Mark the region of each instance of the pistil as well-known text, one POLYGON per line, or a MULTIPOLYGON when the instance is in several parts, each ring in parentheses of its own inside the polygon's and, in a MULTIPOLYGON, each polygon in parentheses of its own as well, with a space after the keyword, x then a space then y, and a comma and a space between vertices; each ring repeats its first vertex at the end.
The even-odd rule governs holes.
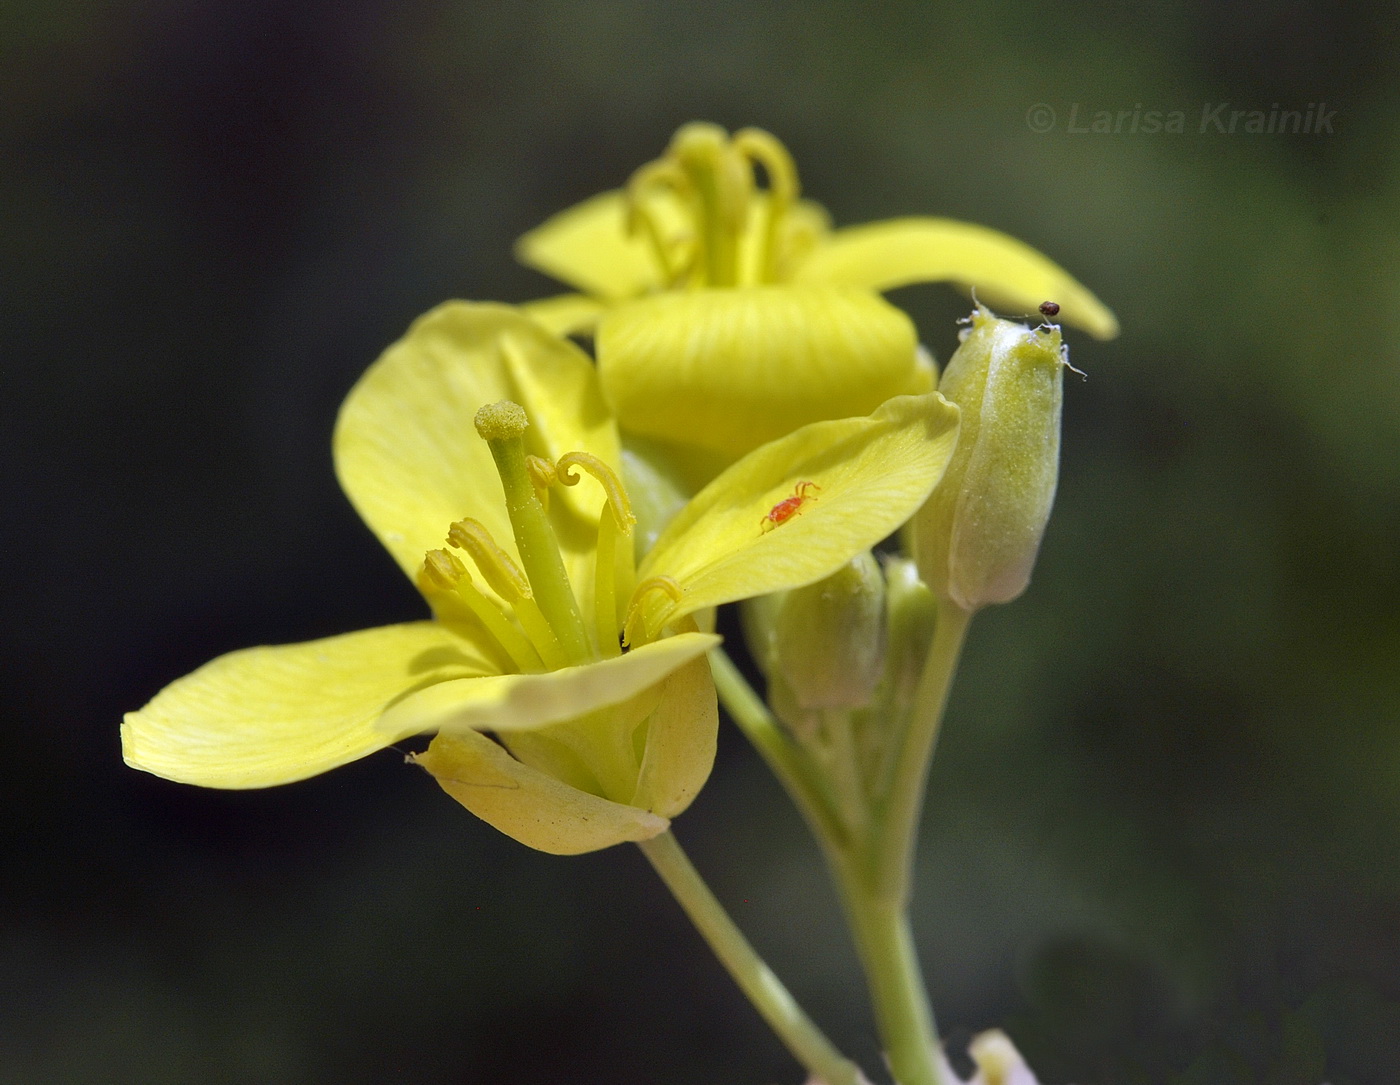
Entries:
POLYGON ((478 433, 488 443, 502 483, 518 551, 534 597, 570 664, 587 662, 593 655, 578 604, 570 585, 556 537, 537 495, 526 461, 522 435, 529 422, 522 407, 507 400, 480 408, 474 420, 478 433))

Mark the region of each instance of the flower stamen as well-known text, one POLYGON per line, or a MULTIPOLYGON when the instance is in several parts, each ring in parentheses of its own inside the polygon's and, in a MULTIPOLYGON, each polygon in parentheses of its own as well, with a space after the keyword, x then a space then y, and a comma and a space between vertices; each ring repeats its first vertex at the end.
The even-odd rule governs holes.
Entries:
POLYGON ((607 496, 609 508, 620 532, 628 536, 637 519, 631 510, 630 501, 620 478, 610 466, 598 457, 587 452, 575 451, 561 456, 556 465, 557 480, 566 486, 574 486, 580 481, 580 476, 571 471, 576 467, 591 475, 603 488, 607 496))
POLYGON ((481 622, 522 673, 542 673, 546 668, 540 654, 528 638, 512 623, 499 605, 476 588, 464 563, 448 550, 430 550, 425 554, 423 570, 424 577, 436 588, 442 591, 455 592, 457 596, 481 622))
POLYGON ((651 624, 645 620, 650 596, 659 592, 669 597, 673 603, 679 603, 684 597, 684 590, 674 578, 666 575, 659 575, 648 578, 637 585, 632 595, 624 625, 624 643, 634 648, 654 638, 650 631, 651 624))
POLYGON ((467 552, 492 589, 513 605, 520 598, 531 598, 533 594, 527 578, 507 552, 497 544, 487 528, 475 519, 465 518, 450 525, 447 540, 449 545, 467 552))
POLYGON ((759 282, 777 282, 781 263, 782 233, 788 210, 799 196, 800 188, 795 164, 787 150, 778 139, 762 129, 747 127, 734 135, 733 145, 736 151, 751 163, 762 166, 767 176, 768 201, 761 256, 757 273, 759 282))
MULTIPOLYGON (((568 661, 553 629, 534 599, 528 580, 506 551, 496 543, 486 528, 476 520, 466 518, 451 525, 447 539, 449 545, 465 550, 472 559, 490 587, 509 604, 534 649, 551 669, 567 665, 568 661)), ((479 595, 480 591, 473 586, 471 590, 479 595)), ((464 597, 470 607, 472 602, 464 597)))

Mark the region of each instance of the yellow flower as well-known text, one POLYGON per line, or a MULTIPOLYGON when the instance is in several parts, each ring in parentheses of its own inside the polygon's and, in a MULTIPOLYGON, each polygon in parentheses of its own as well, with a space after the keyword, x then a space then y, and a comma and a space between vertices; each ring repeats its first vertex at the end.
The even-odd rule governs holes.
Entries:
POLYGON ((518 259, 584 291, 527 305, 534 317, 563 335, 593 330, 604 393, 625 432, 684 447, 693 472, 703 477, 757 446, 810 421, 866 413, 892 395, 928 391, 933 385, 932 367, 920 356, 913 324, 877 292, 918 282, 949 281, 973 289, 986 302, 1029 313, 1046 300, 1058 302, 1062 319, 1105 339, 1118 333, 1114 315, 1067 273, 1030 247, 997 231, 949 219, 910 217, 831 231, 823 208, 801 199, 796 169, 782 144, 766 132, 748 128, 731 137, 715 125, 692 123, 679 129, 664 156, 636 171, 625 190, 605 192, 555 216, 519 240, 518 259), (756 185, 756 167, 766 176, 766 189, 756 185))
POLYGON ((956 440, 957 410, 935 395, 895 399, 870 416, 810 426, 736 464, 689 504, 635 569, 628 498, 618 478, 618 436, 587 355, 509 307, 457 302, 424 315, 362 378, 342 406, 334 443, 337 473, 354 506, 429 602, 435 617, 306 643, 235 651, 174 682, 122 725, 126 763, 174 780, 211 787, 246 788, 293 782, 353 761, 415 734, 437 733, 427 750, 415 758, 454 798, 502 831, 544 852, 575 853, 657 835, 688 805, 712 767, 716 722, 715 693, 704 654, 719 638, 699 631, 694 617, 719 604, 820 579, 893 530, 916 510, 944 469, 956 440), (820 499, 772 531, 764 518, 802 480, 820 485, 820 499))

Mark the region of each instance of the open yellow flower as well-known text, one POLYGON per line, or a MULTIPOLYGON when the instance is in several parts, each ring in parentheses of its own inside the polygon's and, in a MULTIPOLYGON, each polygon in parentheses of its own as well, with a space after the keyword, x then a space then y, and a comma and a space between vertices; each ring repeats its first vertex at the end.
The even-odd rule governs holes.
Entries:
POLYGON ((1062 319, 1104 339, 1117 334, 1117 319, 1096 297, 1058 266, 1020 241, 981 226, 940 218, 910 217, 832 231, 824 209, 801 198, 796 170, 784 146, 768 133, 750 128, 730 136, 715 125, 692 123, 678 130, 665 155, 635 172, 625 190, 606 192, 551 218, 519 240, 518 259, 583 291, 530 304, 531 315, 562 334, 593 330, 604 392, 624 431, 708 454, 710 464, 722 464, 809 421, 867 413, 890 396, 930 390, 934 378, 906 315, 879 296, 880 291, 919 282, 948 281, 976 290, 979 298, 1012 311, 1030 312, 1047 299, 1058 302, 1062 319), (766 176, 766 190, 755 183, 756 167, 766 176))
POLYGON ((618 436, 586 354, 509 307, 457 302, 424 315, 361 379, 341 410, 334 445, 338 475, 354 506, 428 600, 435 617, 301 644, 247 649, 222 656, 168 687, 122 725, 127 764, 171 779, 210 787, 249 788, 292 782, 358 759, 415 734, 437 733, 427 751, 415 758, 455 799, 502 831, 544 852, 576 853, 660 834, 689 803, 711 770, 716 726, 715 693, 704 654, 719 638, 698 630, 693 615, 725 602, 822 578, 909 518, 942 474, 956 440, 957 410, 935 395, 894 399, 870 416, 810 426, 736 464, 691 503, 635 569, 628 498, 618 478, 618 436), (777 530, 765 530, 765 517, 801 480, 819 484, 821 497, 777 530))

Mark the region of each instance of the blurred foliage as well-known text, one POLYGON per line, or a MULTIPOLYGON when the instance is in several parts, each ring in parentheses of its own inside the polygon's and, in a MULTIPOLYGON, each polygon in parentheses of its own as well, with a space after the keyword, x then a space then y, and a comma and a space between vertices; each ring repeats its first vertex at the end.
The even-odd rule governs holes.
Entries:
MULTIPOLYGON (((1126 332, 1109 345, 1070 338, 1086 382, 1069 381, 1059 504, 1030 593, 977 621, 934 774, 915 920, 941 1020, 952 1040, 1004 1023, 1047 1083, 1381 1083, 1400 1079, 1400 357, 1387 325, 1400 300, 1400 95, 1391 76, 1398 27, 1390 4, 982 5, 534 0, 523 5, 14 0, 0 12, 0 460, 5 466, 5 852, 0 961, 8 982, 0 1080, 48 1083, 689 1082, 795 1080, 795 1070, 630 851, 563 861, 529 853, 470 819, 391 755, 288 789, 239 795, 188 790, 125 770, 117 758, 117 717, 215 653, 415 616, 416 601, 335 489, 327 447, 335 407, 356 376, 417 314, 449 296, 522 300, 553 288, 509 260, 511 240, 555 209, 622 180, 688 118, 767 126, 793 148, 809 191, 843 224, 924 211, 983 222, 1024 238, 1062 263, 1115 307, 1126 332), (1335 135, 1232 136, 1195 130, 1204 104, 1332 108, 1335 135), (1084 109, 1183 109, 1184 134, 1075 135, 1063 130, 1073 103, 1084 109), (1058 129, 1037 135, 1024 119, 1036 102, 1056 109, 1058 129)), ((880 1066, 852 955, 803 829, 738 737, 727 733, 715 779, 678 829, 704 871, 817 1016, 873 1071, 880 1066)), ((966 300, 932 286, 898 292, 935 354, 947 358, 966 300)))

